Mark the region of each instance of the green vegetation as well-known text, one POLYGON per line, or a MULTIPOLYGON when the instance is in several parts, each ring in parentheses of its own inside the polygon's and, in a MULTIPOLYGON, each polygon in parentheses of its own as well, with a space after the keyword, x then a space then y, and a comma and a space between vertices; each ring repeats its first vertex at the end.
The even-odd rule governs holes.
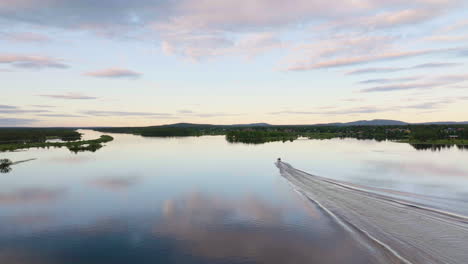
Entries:
POLYGON ((81 140, 81 134, 74 129, 70 128, 0 128, 0 152, 5 151, 12 151, 20 149, 37 148, 45 148, 54 147, 58 148, 63 147, 67 147, 71 152, 91 151, 95 151, 103 147, 102 143, 108 142, 113 140, 112 136, 102 135, 99 139, 89 140, 81 140), (54 142, 50 140, 57 140, 60 142, 54 142))
POLYGON ((334 138, 339 137, 336 133, 307 133, 302 136, 304 136, 310 139, 330 139, 334 138))
POLYGON ((414 144, 422 144, 445 145, 468 145, 468 126, 464 125, 453 126, 429 125, 419 126, 412 127, 412 131, 411 135, 407 138, 400 141, 402 142, 414 144))
MULTIPOLYGON (((227 141, 233 143, 239 143, 258 144, 275 141, 293 141, 302 137, 313 139, 349 138, 370 139, 380 141, 388 140, 398 142, 409 143, 413 145, 421 144, 426 145, 457 145, 461 146, 468 145, 468 125, 386 125, 382 126, 360 125, 347 126, 334 124, 328 125, 298 125, 280 126, 264 124, 244 125, 214 125, 181 123, 172 125, 141 127, 93 128, 97 131, 113 133, 126 133, 150 137, 178 137, 212 135, 225 135, 227 141)), ((93 140, 81 141, 81 134, 70 128, 1 128, 0 133, 0 151, 11 151, 19 149, 34 148, 67 147, 71 152, 90 151, 95 151, 101 148, 103 143, 113 140, 111 136, 102 136, 98 139, 93 140), (58 139, 63 142, 49 142, 48 139, 58 139)))
POLYGON ((27 143, 41 143, 45 142, 50 139, 57 139, 68 142, 73 141, 80 140, 82 135, 73 129, 69 128, 0 128, 0 145, 4 144, 27 143))
POLYGON ((180 124, 176 125, 155 126, 145 127, 130 127, 108 128, 97 128, 94 130, 102 132, 119 133, 124 133, 144 136, 145 137, 178 137, 191 136, 214 135, 224 135, 226 131, 223 128, 223 126, 205 125, 180 124))
POLYGON ((239 131, 231 131, 227 132, 226 137, 226 141, 233 143, 238 142, 254 144, 258 144, 275 141, 294 141, 298 137, 296 133, 292 133, 284 131, 272 131, 250 130, 239 131))
POLYGON ((12 151, 20 149, 37 148, 43 148, 56 147, 54 148, 67 147, 71 151, 76 153, 83 151, 91 151, 93 152, 103 147, 102 143, 108 142, 114 139, 110 136, 106 135, 102 135, 99 139, 89 140, 76 141, 72 142, 52 142, 30 143, 22 143, 4 144, 0 144, 0 151, 12 151))
POLYGON ((247 126, 237 125, 207 125, 185 124, 176 124, 161 126, 125 128, 99 128, 94 130, 103 132, 122 133, 129 133, 143 136, 162 137, 194 136, 211 135, 225 135, 227 141, 253 144, 264 143, 274 141, 293 141, 300 137, 305 137, 311 139, 348 138, 367 139, 371 139, 381 141, 387 140, 415 144, 439 144, 464 145, 468 144, 468 125, 386 125, 382 126, 358 125, 352 126, 330 125, 297 125, 285 126, 263 125, 247 126))
POLYGON ((103 147, 102 143, 104 143, 109 142, 113 140, 113 137, 107 135, 103 135, 98 139, 90 140, 74 142, 72 143, 65 143, 64 147, 66 147, 71 151, 75 153, 79 152, 88 151, 94 152, 98 150, 103 147))

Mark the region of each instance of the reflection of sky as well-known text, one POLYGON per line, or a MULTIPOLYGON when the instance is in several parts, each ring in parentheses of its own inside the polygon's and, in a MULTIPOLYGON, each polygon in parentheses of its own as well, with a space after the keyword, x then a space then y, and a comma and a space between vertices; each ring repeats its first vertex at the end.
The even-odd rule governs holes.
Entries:
POLYGON ((105 261, 115 263, 154 263, 154 261, 164 261, 159 263, 338 263, 368 263, 375 258, 368 253, 346 233, 314 206, 307 204, 307 210, 302 210, 303 203, 295 203, 293 208, 274 206, 252 195, 237 199, 226 199, 221 196, 212 196, 197 192, 191 192, 173 199, 165 200, 159 210, 118 216, 106 216, 85 224, 55 228, 39 228, 48 222, 54 223, 54 218, 47 214, 25 215, 16 216, 0 224, 7 225, 15 221, 16 236, 11 239, 11 231, 0 234, 0 262, 17 261, 24 264, 37 263, 66 263, 71 259, 80 263, 101 263, 105 261), (301 215, 305 219, 308 213, 314 217, 303 222, 297 222, 290 218, 290 214, 301 215), (31 227, 35 234, 30 236, 18 235, 25 230, 24 226, 31 227))
POLYGON ((286 223, 286 210, 278 208, 270 207, 253 197, 247 197, 242 200, 234 201, 213 199, 195 192, 188 196, 177 200, 170 200, 166 202, 163 211, 163 221, 155 225, 153 232, 159 236, 173 238, 180 241, 180 245, 190 251, 192 255, 201 256, 212 260, 235 259, 241 259, 245 262, 254 263, 360 263, 370 260, 368 256, 355 243, 336 226, 329 224, 329 218, 321 216, 323 214, 316 208, 309 205, 309 211, 315 216, 313 225, 308 225, 306 230, 297 227, 286 223), (244 219, 249 218, 254 220, 254 224, 245 221, 240 223, 231 220, 239 218, 244 219))
MULTIPOLYGON (((437 152, 416 150, 409 145, 388 142, 360 141, 351 139, 341 140, 301 140, 285 143, 277 142, 260 145, 228 144, 222 136, 190 138, 146 138, 129 135, 113 135, 116 139, 94 153, 86 152, 75 154, 66 149, 36 150, 3 153, 1 158, 8 158, 14 161, 37 158, 37 160, 15 165, 12 172, 0 177, 0 232, 5 236, 8 229, 10 234, 48 234, 52 232, 66 233, 83 228, 90 229, 98 222, 105 226, 108 221, 124 221, 123 226, 130 225, 128 232, 133 230, 135 222, 143 226, 147 224, 152 233, 170 239, 181 239, 179 247, 205 258, 219 260, 202 246, 196 247, 202 237, 214 238, 206 244, 215 243, 215 234, 225 234, 229 239, 222 245, 226 247, 241 241, 252 232, 260 237, 251 246, 275 239, 280 235, 292 238, 287 242, 294 244, 291 252, 303 249, 291 239, 300 236, 299 230, 311 233, 304 237, 302 242, 313 243, 308 240, 323 235, 320 230, 332 230, 319 211, 307 206, 301 201, 280 176, 273 163, 278 156, 299 169, 321 176, 378 187, 458 199, 468 194, 468 165, 464 161, 468 156, 468 152, 454 148, 437 152), (11 231, 12 223, 16 223, 16 229, 11 231)), ((226 253, 246 256, 260 261, 266 258, 249 254, 246 248, 240 247, 226 253)), ((86 138, 97 138, 101 133, 87 133, 86 138)), ((8 254, 22 249, 14 248, 8 254)), ((124 237, 137 235, 124 233, 124 237)), ((269 249, 279 245, 269 244, 269 249)), ((122 223, 115 228, 123 228, 122 223)), ((6 254, 3 250, 0 259, 6 254)))

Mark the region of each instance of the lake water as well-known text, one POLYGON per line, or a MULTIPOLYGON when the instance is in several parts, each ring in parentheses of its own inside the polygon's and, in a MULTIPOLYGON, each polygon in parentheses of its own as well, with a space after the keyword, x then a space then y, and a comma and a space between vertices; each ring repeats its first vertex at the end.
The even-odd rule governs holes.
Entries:
MULTIPOLYGON (((38 149, 0 154, 0 158, 7 158, 13 161, 37 159, 12 166, 12 172, 0 175, 0 263, 44 264, 68 263, 232 263, 372 263, 375 257, 372 251, 356 242, 352 236, 319 208, 294 191, 286 180, 282 178, 274 164, 278 156, 297 168, 319 176, 371 188, 377 192, 385 192, 444 210, 464 215, 468 215, 468 151, 458 148, 419 150, 407 144, 350 139, 316 140, 303 139, 292 142, 276 142, 258 145, 230 144, 221 136, 213 136, 178 138, 145 138, 131 135, 113 134, 115 140, 96 152, 72 153, 65 148, 44 150, 38 149)), ((85 130, 85 138, 97 138, 101 133, 85 130)))

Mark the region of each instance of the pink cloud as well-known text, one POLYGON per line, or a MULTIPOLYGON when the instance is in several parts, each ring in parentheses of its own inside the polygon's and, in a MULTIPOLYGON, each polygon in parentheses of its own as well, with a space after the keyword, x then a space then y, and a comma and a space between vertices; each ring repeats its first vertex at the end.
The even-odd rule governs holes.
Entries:
MULTIPOLYGON (((10 14, 7 21, 36 24, 92 32, 106 38, 129 37, 140 40, 157 39, 163 52, 167 54, 184 56, 197 60, 204 57, 209 57, 241 54, 250 57, 263 52, 278 49, 299 53, 300 59, 309 58, 320 61, 326 57, 339 63, 346 60, 351 61, 358 57, 367 56, 371 51, 377 53, 388 53, 398 49, 390 49, 391 44, 402 40, 384 31, 391 28, 407 26, 432 21, 441 16, 463 6, 463 0, 348 0, 334 1, 312 0, 292 0, 285 4, 283 0, 221 0, 217 1, 199 0, 158 1, 156 5, 154 0, 126 1, 113 1, 111 5, 103 1, 47 0, 47 9, 43 8, 45 0, 4 0, 0 5, 0 13, 10 14), (351 33, 360 32, 365 40, 361 43, 339 40, 333 43, 336 31, 351 33), (299 44, 317 43, 328 44, 315 51, 306 47, 301 52, 298 48, 299 44), (324 25, 324 34, 304 30, 312 25, 324 25), (298 34, 290 38, 282 38, 281 32, 286 29, 290 29, 298 34), (296 42, 291 45, 283 43, 282 39, 288 39, 296 42), (327 35, 331 35, 329 42, 321 42, 327 35), (81 11, 80 16, 74 16, 77 9, 81 11), (345 50, 340 44, 349 44, 345 50), (290 47, 295 47, 297 50, 291 51, 290 47), (333 57, 338 53, 343 57, 333 57), (389 40, 387 44, 383 39, 389 40)), ((108 78, 136 78, 142 74, 123 69, 108 69, 84 74, 90 76, 108 78)), ((311 66, 306 63, 293 63, 292 69, 300 70, 311 66)), ((21 39, 37 39, 25 36, 21 39)))
POLYGON ((95 71, 84 73, 84 75, 89 76, 103 78, 128 78, 132 79, 139 78, 142 74, 131 70, 125 69, 113 68, 109 68, 111 69, 107 69, 95 71))
POLYGON ((36 188, 27 188, 25 189, 21 189, 14 191, 6 193, 0 193, 0 204, 14 204, 25 203, 50 202, 55 201, 64 195, 66 191, 65 189, 58 189, 36 188))
POLYGON ((468 19, 462 19, 450 25, 444 27, 439 30, 439 32, 444 33, 446 33, 461 30, 466 29, 468 26, 468 19))
POLYGON ((410 24, 414 24, 426 21, 432 19, 440 13, 440 10, 434 9, 405 9, 394 12, 388 12, 380 13, 374 16, 362 19, 361 21, 357 21, 361 26, 363 25, 368 27, 375 28, 373 27, 381 28, 398 26, 410 24))
POLYGON ((399 83, 379 86, 363 89, 360 91, 364 93, 375 92, 381 92, 396 91, 418 89, 428 89, 440 87, 444 87, 455 84, 463 82, 468 80, 468 74, 461 74, 459 75, 449 75, 439 76, 432 78, 428 78, 428 80, 419 81, 413 82, 404 82, 401 78, 400 80, 396 79, 396 81, 403 81, 399 83))
POLYGON ((58 68, 62 69, 64 68, 68 68, 69 66, 63 63, 62 60, 57 59, 44 56, 19 55, 11 54, 0 54, 0 64, 2 63, 11 65, 15 67, 24 68, 34 68, 38 69, 45 68, 58 68))
POLYGON ((440 35, 430 36, 424 39, 426 40, 442 42, 455 42, 468 40, 468 34, 464 34, 462 35, 457 34, 455 35, 440 35))
POLYGON ((297 62, 290 66, 285 69, 287 71, 301 71, 317 69, 328 68, 332 68, 348 66, 357 65, 375 62, 398 59, 415 57, 429 54, 433 54, 454 51, 461 50, 458 48, 451 48, 447 49, 437 49, 425 50, 407 51, 380 53, 373 54, 369 55, 353 56, 346 56, 334 59, 325 60, 318 62, 309 63, 309 61, 314 61, 309 59, 306 61, 301 61, 297 62))
POLYGON ((313 15, 321 17, 330 16, 347 13, 351 10, 361 9, 365 6, 360 5, 359 2, 351 0, 344 0, 337 4, 333 1, 305 0, 290 0, 286 6, 282 0, 259 0, 254 3, 248 0, 228 1, 225 0, 221 1, 199 0, 200 1, 186 0, 177 6, 178 16, 172 19, 172 23, 185 27, 189 26, 192 27, 205 28, 243 26, 247 27, 258 26, 263 26, 282 25, 303 20, 308 20, 313 15))
POLYGON ((12 9, 10 10, 25 8, 31 8, 40 6, 41 2, 43 4, 50 4, 54 2, 58 2, 58 0, 3 0, 1 1, 0 2, 0 8, 5 9, 12 9))
POLYGON ((255 57, 256 55, 278 48, 286 46, 275 32, 258 32, 256 33, 251 33, 243 34, 235 38, 228 38, 222 34, 219 33, 205 34, 198 35, 198 34, 185 33, 176 35, 167 35, 161 46, 162 51, 167 55, 175 54, 185 56, 195 60, 207 57, 230 55, 240 55, 249 58, 255 57))
POLYGON ((31 32, 19 32, 17 33, 12 33, 6 34, 5 39, 16 42, 31 42, 40 43, 52 41, 51 40, 48 36, 42 34, 31 32))
POLYGON ((38 96, 45 97, 56 99, 61 99, 78 100, 88 100, 97 99, 97 97, 95 97, 84 95, 80 93, 68 93, 64 94, 42 94, 38 96))

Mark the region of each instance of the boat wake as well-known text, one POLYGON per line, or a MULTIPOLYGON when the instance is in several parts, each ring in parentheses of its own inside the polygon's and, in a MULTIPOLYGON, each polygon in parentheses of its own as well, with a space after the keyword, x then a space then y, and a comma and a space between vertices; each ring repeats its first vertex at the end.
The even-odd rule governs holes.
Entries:
POLYGON ((389 195, 367 189, 363 186, 359 186, 312 175, 297 169, 286 163, 280 161, 276 163, 282 176, 292 185, 295 190, 320 207, 338 223, 352 234, 364 246, 371 250, 375 254, 377 263, 467 263, 468 259, 468 216, 433 208, 389 195))

